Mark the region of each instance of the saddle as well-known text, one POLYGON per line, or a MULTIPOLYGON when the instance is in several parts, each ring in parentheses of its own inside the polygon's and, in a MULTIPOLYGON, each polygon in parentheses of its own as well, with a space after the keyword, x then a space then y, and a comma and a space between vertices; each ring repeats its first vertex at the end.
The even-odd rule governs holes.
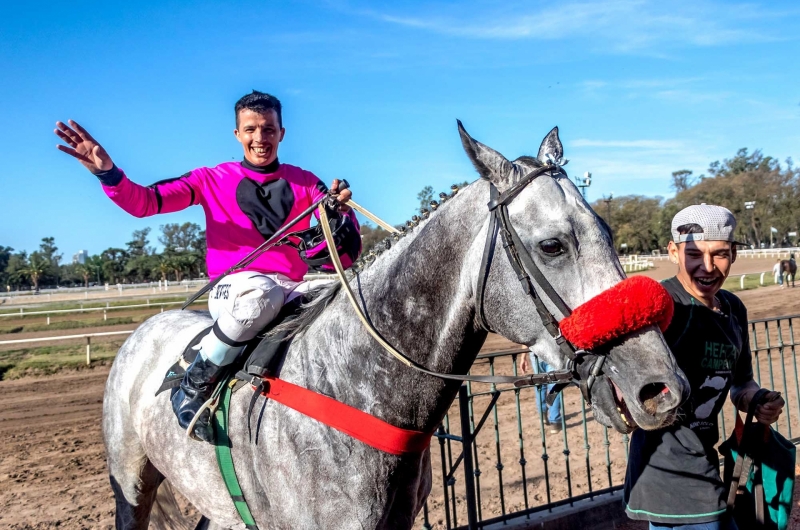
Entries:
MULTIPOLYGON (((301 305, 307 302, 307 297, 301 296, 285 304, 275 319, 246 344, 245 348, 234 363, 230 364, 229 371, 230 375, 239 373, 243 375, 263 377, 270 375, 278 375, 284 359, 292 340, 287 331, 283 331, 270 335, 271 331, 280 324, 294 319, 299 315, 301 305)), ((211 330, 210 325, 197 334, 188 344, 178 359, 167 372, 161 385, 155 394, 157 395, 164 391, 173 389, 179 386, 189 365, 193 362, 198 354, 200 340, 211 330)), ((227 381, 229 377, 223 377, 221 381, 227 381)))

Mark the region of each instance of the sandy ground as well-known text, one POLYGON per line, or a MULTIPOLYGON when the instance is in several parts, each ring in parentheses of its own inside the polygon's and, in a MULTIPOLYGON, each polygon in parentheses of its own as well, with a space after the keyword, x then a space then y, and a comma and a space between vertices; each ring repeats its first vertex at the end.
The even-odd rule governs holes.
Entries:
MULTIPOLYGON (((45 378, 28 378, 0 382, 0 435, 4 443, 0 459, 0 527, 18 530, 56 528, 79 529, 113 528, 113 500, 107 478, 100 429, 102 394, 108 366, 78 372, 67 372, 45 378)), ((584 443, 581 405, 577 392, 568 391, 565 397, 567 435, 550 433, 547 427, 543 430, 530 389, 519 392, 520 414, 514 392, 504 393, 497 404, 497 428, 494 414, 490 414, 478 440, 479 477, 483 517, 487 518, 523 508, 535 506, 566 497, 570 491, 575 495, 607 487, 621 483, 625 464, 625 438, 616 433, 609 433, 609 444, 605 446, 603 428, 593 420, 590 410, 586 411, 589 448, 584 443), (544 469, 544 448, 547 453, 547 474, 544 469), (499 487, 501 474, 504 487, 501 495, 499 487), (573 480, 567 481, 567 465, 573 480)), ((769 287, 740 293, 753 318, 800 313, 799 291, 769 287)), ((444 528, 444 497, 441 484, 440 446, 433 441, 434 489, 429 499, 430 521, 437 528, 444 528)), ((464 502, 459 493, 464 478, 459 471, 454 488, 458 523, 465 524, 464 502)), ((795 401, 791 413, 795 423, 800 416, 795 388, 790 379, 786 392, 795 401)), ((505 349, 513 346, 497 337, 487 342, 487 349, 505 349)), ((488 397, 478 397, 473 415, 480 416, 488 401, 488 397)), ((495 366, 497 373, 509 373, 512 368, 507 358, 495 366)), ((452 431, 458 433, 458 412, 454 409, 449 417, 452 431)), ((475 367, 476 372, 488 370, 487 363, 475 367)), ((454 459, 457 455, 457 444, 449 448, 454 459)), ((640 529, 641 525, 632 524, 629 529, 640 529)), ((760 362, 776 361, 765 357, 760 362)), ((800 523, 790 527, 800 530, 800 523)), ((792 366, 787 358, 784 366, 792 366)))

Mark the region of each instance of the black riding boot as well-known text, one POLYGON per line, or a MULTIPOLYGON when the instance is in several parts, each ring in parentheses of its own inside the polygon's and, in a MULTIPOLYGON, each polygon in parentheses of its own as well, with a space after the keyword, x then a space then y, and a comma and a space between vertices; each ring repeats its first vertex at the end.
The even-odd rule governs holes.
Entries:
MULTIPOLYGON (((187 369, 179 388, 171 397, 173 410, 181 427, 186 430, 205 402, 210 398, 219 379, 225 368, 203 358, 199 351, 194 361, 187 369)), ((210 425, 210 412, 206 408, 194 425, 194 435, 206 442, 213 443, 213 435, 210 425)))

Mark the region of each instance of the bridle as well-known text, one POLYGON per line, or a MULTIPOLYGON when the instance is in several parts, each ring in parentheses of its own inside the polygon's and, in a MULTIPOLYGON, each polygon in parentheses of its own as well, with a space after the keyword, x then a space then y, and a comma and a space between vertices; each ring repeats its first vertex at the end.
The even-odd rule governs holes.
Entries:
POLYGON ((488 205, 490 212, 489 230, 484 250, 476 295, 476 311, 480 327, 487 332, 492 331, 485 317, 483 299, 487 280, 499 231, 508 258, 518 277, 526 294, 533 300, 542 322, 568 360, 568 368, 523 376, 495 376, 446 374, 429 370, 396 349, 384 339, 364 313, 345 276, 343 267, 336 251, 325 207, 321 205, 318 209, 321 225, 330 250, 329 254, 346 294, 362 323, 375 340, 395 358, 414 370, 445 380, 466 381, 499 384, 512 384, 516 387, 555 384, 546 399, 551 405, 559 391, 571 383, 577 383, 585 400, 591 403, 591 389, 602 369, 605 357, 573 346, 560 332, 559 321, 547 308, 538 294, 531 277, 560 312, 566 317, 572 312, 538 268, 511 224, 507 206, 526 186, 545 173, 553 177, 557 174, 567 175, 556 162, 551 160, 548 164, 530 172, 511 188, 501 194, 490 181, 490 201, 488 205))
POLYGON ((485 315, 484 306, 484 293, 494 255, 498 232, 501 237, 506 255, 526 295, 530 297, 544 326, 555 341, 563 355, 568 359, 568 368, 549 372, 558 378, 559 382, 548 396, 548 402, 552 403, 557 393, 570 383, 577 382, 586 401, 591 403, 591 389, 604 364, 605 357, 577 348, 562 335, 559 326, 559 321, 546 306, 537 291, 536 284, 564 318, 568 317, 572 312, 544 275, 536 264, 511 223, 508 205, 522 190, 539 177, 546 174, 552 178, 559 174, 567 177, 566 173, 552 158, 547 164, 528 173, 516 184, 501 194, 494 183, 490 182, 489 225, 480 268, 476 297, 476 311, 479 324, 487 333, 492 331, 485 315), (589 368, 587 363, 589 357, 594 359, 589 368))

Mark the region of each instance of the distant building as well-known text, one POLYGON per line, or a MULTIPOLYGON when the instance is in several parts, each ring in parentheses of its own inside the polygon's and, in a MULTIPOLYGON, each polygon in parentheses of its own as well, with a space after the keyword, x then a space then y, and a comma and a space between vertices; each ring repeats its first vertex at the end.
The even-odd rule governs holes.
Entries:
POLYGON ((86 263, 86 259, 88 258, 88 251, 86 250, 81 250, 77 252, 77 253, 73 255, 72 262, 74 264, 80 264, 82 265, 86 263))

